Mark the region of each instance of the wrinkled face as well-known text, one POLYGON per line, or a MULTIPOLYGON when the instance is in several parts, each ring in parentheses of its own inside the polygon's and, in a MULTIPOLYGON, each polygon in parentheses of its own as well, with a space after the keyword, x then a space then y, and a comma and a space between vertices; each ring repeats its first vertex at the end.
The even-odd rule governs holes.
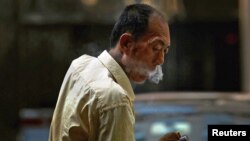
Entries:
POLYGON ((157 83, 162 79, 163 75, 161 68, 161 66, 164 62, 164 58, 165 56, 168 52, 170 44, 170 36, 168 24, 164 21, 158 16, 156 15, 152 15, 149 20, 149 25, 148 32, 141 37, 133 43, 130 48, 129 53, 128 53, 122 57, 122 61, 125 66, 125 70, 128 75, 129 78, 136 83, 141 83, 145 82, 145 80, 149 79, 154 82, 157 83))

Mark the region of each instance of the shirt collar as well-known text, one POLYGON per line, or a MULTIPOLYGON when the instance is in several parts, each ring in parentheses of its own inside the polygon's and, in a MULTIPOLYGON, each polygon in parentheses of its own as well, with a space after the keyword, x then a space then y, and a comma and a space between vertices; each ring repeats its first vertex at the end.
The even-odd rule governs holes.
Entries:
POLYGON ((105 49, 98 57, 98 58, 111 73, 115 78, 118 84, 120 85, 126 90, 131 101, 134 101, 135 97, 134 92, 132 88, 131 84, 127 76, 124 71, 121 67, 112 57, 105 49))

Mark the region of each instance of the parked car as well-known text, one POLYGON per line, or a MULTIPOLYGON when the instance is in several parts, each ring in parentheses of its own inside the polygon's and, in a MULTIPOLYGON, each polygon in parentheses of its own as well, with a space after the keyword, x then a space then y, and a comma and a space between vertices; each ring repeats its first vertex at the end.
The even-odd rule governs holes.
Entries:
POLYGON ((225 124, 250 124, 250 110, 249 95, 244 94, 230 93, 186 93, 152 93, 138 94, 135 103, 136 122, 135 133, 136 141, 158 141, 160 137, 169 132, 174 131, 179 132, 183 135, 189 136, 190 141, 207 141, 207 128, 209 124, 214 124, 218 125, 225 124))

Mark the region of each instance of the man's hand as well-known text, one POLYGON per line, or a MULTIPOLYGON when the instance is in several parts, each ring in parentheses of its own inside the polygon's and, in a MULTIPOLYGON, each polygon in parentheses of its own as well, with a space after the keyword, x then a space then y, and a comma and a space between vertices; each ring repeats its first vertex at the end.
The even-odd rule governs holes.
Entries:
POLYGON ((188 141, 188 137, 186 136, 181 136, 179 132, 172 132, 165 134, 162 138, 161 137, 159 141, 188 141))

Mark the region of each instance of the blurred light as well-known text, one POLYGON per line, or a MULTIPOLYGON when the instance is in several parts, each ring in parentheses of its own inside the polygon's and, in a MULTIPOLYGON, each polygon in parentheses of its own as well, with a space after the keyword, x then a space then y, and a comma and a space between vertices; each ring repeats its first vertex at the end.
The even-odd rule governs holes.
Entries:
POLYGON ((97 5, 95 4, 99 1, 97 0, 81 0, 81 2, 85 5, 90 6, 92 6, 97 5))
POLYGON ((168 0, 163 2, 165 2, 165 5, 163 6, 163 10, 164 8, 167 15, 169 18, 170 20, 173 17, 175 17, 179 19, 180 20, 181 20, 185 19, 186 15, 186 10, 183 0, 168 0))
POLYGON ((154 5, 153 0, 142 0, 142 3, 149 4, 149 5, 153 5, 153 3, 154 5))
POLYGON ((24 108, 26 109, 21 109, 19 113, 20 121, 20 125, 19 132, 17 136, 17 141, 47 141, 49 137, 49 133, 50 123, 52 117, 53 111, 53 109, 32 109, 28 109, 24 108))
POLYGON ((186 122, 181 122, 183 121, 174 123, 173 128, 174 128, 182 134, 190 134, 191 132, 191 127, 190 123, 186 122))
POLYGON ((154 122, 150 129, 150 133, 153 135, 162 135, 166 133, 171 131, 171 130, 168 126, 163 123, 165 122, 156 122, 155 124, 154 122))
POLYGON ((134 3, 136 1, 132 0, 124 0, 125 5, 129 5, 134 3))

